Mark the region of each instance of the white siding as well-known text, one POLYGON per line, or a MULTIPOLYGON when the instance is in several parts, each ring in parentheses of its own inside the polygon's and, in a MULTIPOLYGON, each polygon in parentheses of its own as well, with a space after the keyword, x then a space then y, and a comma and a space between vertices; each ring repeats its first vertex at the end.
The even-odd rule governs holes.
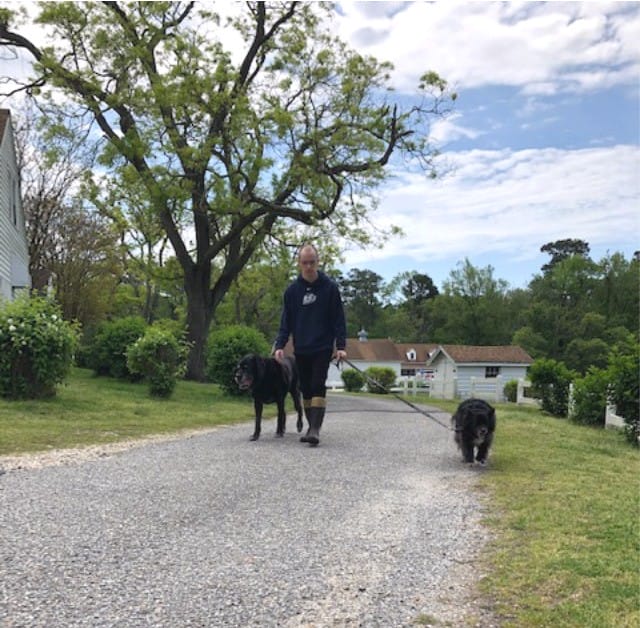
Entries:
POLYGON ((31 282, 28 272, 28 251, 25 226, 19 186, 19 175, 17 168, 11 124, 7 122, 0 145, 0 298, 11 299, 15 288, 24 287, 30 287, 31 282))
POLYGON ((457 384, 457 396, 463 399, 471 397, 490 398, 499 401, 505 401, 503 391, 504 385, 510 380, 515 379, 526 378, 526 366, 491 364, 458 365, 457 370, 458 379, 457 384), (485 378, 485 370, 487 366, 498 366, 501 370, 498 378, 485 378), (496 391, 496 384, 498 388, 496 391))
POLYGON ((454 398, 465 399, 473 396, 498 401, 505 401, 503 390, 506 383, 513 379, 526 378, 527 366, 511 364, 491 363, 456 364, 440 352, 431 365, 435 371, 431 386, 431 397, 450 399, 454 398), (485 378, 486 367, 500 367, 499 378, 485 378))

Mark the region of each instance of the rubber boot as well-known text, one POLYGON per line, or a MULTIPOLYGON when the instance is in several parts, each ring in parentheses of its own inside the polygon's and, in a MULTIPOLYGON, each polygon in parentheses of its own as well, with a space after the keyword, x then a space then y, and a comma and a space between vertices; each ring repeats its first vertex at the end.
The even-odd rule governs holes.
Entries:
POLYGON ((309 445, 314 447, 318 445, 320 441, 319 435, 320 429, 322 425, 325 412, 325 407, 312 407, 310 415, 310 428, 306 438, 309 445))
POLYGON ((305 418, 307 419, 308 427, 305 435, 300 438, 300 442, 308 442, 308 438, 311 427, 311 400, 303 399, 303 407, 305 418))

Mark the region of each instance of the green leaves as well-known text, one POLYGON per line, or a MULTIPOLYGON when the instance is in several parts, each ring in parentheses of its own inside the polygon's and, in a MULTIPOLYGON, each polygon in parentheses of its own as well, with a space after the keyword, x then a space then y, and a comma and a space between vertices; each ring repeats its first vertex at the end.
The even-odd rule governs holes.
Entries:
POLYGON ((55 395, 55 387, 64 381, 70 370, 73 356, 78 340, 78 329, 73 325, 63 320, 60 310, 54 302, 43 298, 30 298, 26 296, 10 303, 0 303, 0 396, 14 399, 47 397, 55 395))

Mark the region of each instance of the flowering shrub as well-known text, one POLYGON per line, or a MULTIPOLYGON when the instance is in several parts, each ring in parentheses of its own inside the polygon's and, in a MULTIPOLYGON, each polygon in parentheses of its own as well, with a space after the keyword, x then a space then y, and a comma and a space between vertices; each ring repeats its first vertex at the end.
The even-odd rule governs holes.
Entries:
POLYGON ((127 366, 132 373, 141 375, 148 381, 151 395, 168 398, 175 388, 178 377, 184 374, 188 346, 177 340, 174 334, 169 331, 156 328, 149 328, 144 335, 127 349, 127 366))
POLYGON ((35 298, 22 297, 15 301, 0 305, 0 396, 8 398, 37 398, 54 396, 56 385, 62 383, 69 372, 73 361, 73 354, 78 342, 78 330, 76 326, 62 319, 58 306, 52 301, 41 297, 35 298))

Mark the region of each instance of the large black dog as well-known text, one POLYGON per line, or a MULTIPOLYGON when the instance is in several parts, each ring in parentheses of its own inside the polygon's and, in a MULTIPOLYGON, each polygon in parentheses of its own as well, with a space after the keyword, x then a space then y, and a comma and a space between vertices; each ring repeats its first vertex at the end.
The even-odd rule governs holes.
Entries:
POLYGON ((474 459, 474 448, 478 448, 475 458, 481 465, 485 465, 489 449, 492 443, 496 425, 496 418, 495 409, 484 400, 472 398, 464 401, 460 404, 452 418, 452 424, 455 431, 455 440, 462 453, 464 462, 473 463, 474 459))
POLYGON ((250 354, 243 357, 237 365, 234 376, 236 382, 241 390, 250 390, 254 400, 255 418, 255 430, 250 440, 257 440, 260 436, 263 405, 276 402, 278 411, 276 435, 282 437, 285 432, 286 415, 285 410, 285 400, 288 393, 292 396, 298 417, 296 425, 297 431, 301 432, 303 426, 298 374, 295 359, 286 356, 281 363, 274 358, 265 358, 255 354, 250 354))

